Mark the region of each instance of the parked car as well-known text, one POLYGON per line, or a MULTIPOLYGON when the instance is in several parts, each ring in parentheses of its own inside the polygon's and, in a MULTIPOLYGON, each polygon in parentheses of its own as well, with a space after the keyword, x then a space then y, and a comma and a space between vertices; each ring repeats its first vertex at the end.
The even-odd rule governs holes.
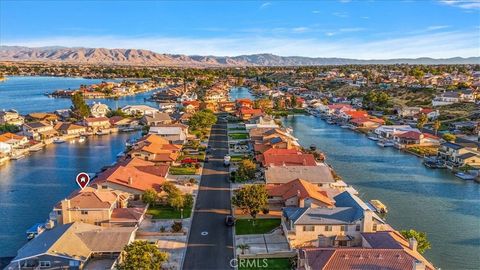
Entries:
POLYGON ((225 219, 225 224, 228 226, 233 226, 235 223, 235 218, 233 216, 229 215, 227 215, 225 219))
POLYGON ((204 162, 207 163, 209 162, 209 158, 207 157, 205 157, 204 162))

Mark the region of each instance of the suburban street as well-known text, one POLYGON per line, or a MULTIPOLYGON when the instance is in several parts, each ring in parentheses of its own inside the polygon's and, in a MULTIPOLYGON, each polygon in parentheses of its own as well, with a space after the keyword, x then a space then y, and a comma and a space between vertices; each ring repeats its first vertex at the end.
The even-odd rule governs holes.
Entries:
POLYGON ((227 170, 223 165, 223 158, 228 152, 227 124, 225 120, 219 119, 217 123, 212 128, 209 144, 211 150, 211 156, 209 162, 205 164, 202 175, 191 228, 186 255, 184 262, 183 269, 226 269, 230 268, 230 260, 234 258, 233 251, 233 242, 232 227, 225 226, 225 218, 230 212, 231 207, 228 174, 227 170))

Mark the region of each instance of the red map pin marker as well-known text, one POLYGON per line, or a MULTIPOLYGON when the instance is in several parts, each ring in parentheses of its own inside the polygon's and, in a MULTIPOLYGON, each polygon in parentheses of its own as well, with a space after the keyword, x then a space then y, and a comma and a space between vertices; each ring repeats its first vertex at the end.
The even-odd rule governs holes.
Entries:
POLYGON ((76 176, 76 181, 78 185, 79 185, 81 189, 84 189, 88 184, 90 180, 89 174, 82 172, 76 176))

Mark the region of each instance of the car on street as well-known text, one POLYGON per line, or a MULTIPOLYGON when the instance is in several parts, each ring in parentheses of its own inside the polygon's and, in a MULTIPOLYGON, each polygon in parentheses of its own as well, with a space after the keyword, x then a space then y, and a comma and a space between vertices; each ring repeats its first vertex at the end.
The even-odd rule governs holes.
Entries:
POLYGON ((233 226, 235 224, 235 220, 233 216, 229 215, 227 215, 225 219, 225 224, 228 226, 233 226))

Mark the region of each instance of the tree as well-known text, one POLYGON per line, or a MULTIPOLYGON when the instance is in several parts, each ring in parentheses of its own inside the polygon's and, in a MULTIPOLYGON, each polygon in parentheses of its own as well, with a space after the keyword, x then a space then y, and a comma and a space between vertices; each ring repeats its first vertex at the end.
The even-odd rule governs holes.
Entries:
POLYGON ((71 108, 74 113, 78 116, 82 118, 88 117, 90 114, 90 110, 83 97, 83 94, 80 92, 78 92, 74 94, 71 99, 72 103, 72 107, 71 108))
POLYGON ((456 136, 452 134, 448 133, 444 134, 442 137, 445 141, 454 142, 456 140, 456 136))
POLYGON ((439 130, 441 126, 441 122, 438 120, 436 120, 433 125, 433 128, 435 132, 435 135, 437 135, 438 131, 439 130))
POLYGON ((169 193, 167 199, 169 206, 173 207, 174 209, 178 210, 185 207, 185 196, 184 196, 179 192, 171 192, 173 193, 169 193))
POLYGON ((167 193, 167 194, 174 193, 178 193, 180 192, 178 188, 171 182, 167 182, 169 181, 162 183, 162 187, 163 191, 167 193))
POLYGON ((106 116, 110 118, 111 117, 116 116, 127 117, 127 114, 124 112, 119 108, 115 109, 117 110, 111 110, 107 112, 106 116))
POLYGON ((0 125, 0 133, 8 132, 12 133, 16 133, 20 131, 20 128, 18 126, 6 123, 2 125, 0 125))
POLYGON ((252 160, 248 159, 243 159, 240 163, 238 168, 236 172, 236 181, 246 181, 254 178, 255 177, 256 167, 255 163, 252 160))
POLYGON ((417 120, 417 128, 422 129, 424 126, 428 121, 428 119, 426 115, 422 113, 417 120))
POLYGON ((292 108, 296 108, 297 106, 297 97, 294 95, 292 95, 290 99, 290 104, 292 108))
POLYGON ((189 126, 194 130, 196 129, 207 128, 211 126, 216 123, 217 119, 217 118, 214 114, 214 113, 208 110, 203 110, 196 113, 190 118, 189 122, 189 126))
POLYGON ((123 261, 117 265, 117 269, 122 270, 129 270, 144 269, 158 270, 162 269, 162 264, 168 260, 168 253, 162 252, 158 249, 156 245, 149 243, 145 241, 135 241, 125 247, 123 251, 124 255, 123 261))
POLYGON ((419 253, 423 253, 427 250, 431 248, 430 242, 428 241, 427 236, 425 232, 419 232, 412 229, 408 230, 402 230, 401 233, 406 239, 409 239, 414 238, 417 242, 417 249, 419 253))
POLYGON ((158 195, 156 191, 152 189, 148 189, 143 193, 142 198, 143 202, 148 204, 151 205, 155 205, 158 199, 158 195))
POLYGON ((268 194, 265 185, 261 184, 254 184, 250 185, 246 185, 236 191, 232 199, 232 204, 242 210, 245 214, 249 214, 254 220, 253 224, 255 224, 255 221, 257 214, 265 209, 268 209, 268 194))

